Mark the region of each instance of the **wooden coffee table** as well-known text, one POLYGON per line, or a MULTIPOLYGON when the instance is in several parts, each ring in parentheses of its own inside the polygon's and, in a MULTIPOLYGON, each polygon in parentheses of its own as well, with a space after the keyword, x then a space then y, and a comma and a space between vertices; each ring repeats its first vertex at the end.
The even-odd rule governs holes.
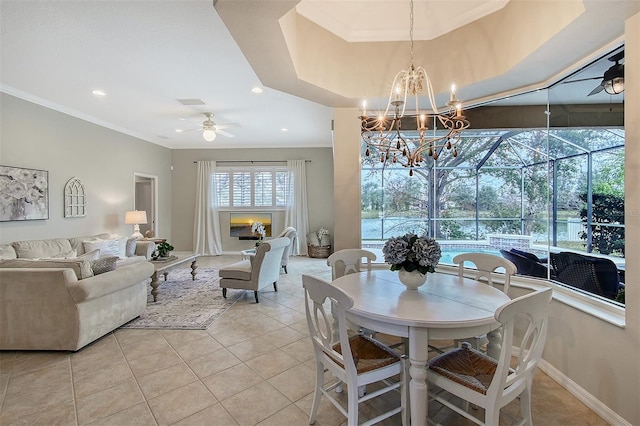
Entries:
POLYGON ((191 261, 191 270, 192 279, 195 280, 197 273, 196 271, 197 267, 197 254, 189 253, 184 253, 174 252, 173 255, 166 260, 162 260, 150 261, 154 266, 154 272, 151 278, 151 282, 150 284, 152 288, 151 293, 153 297, 153 301, 156 302, 159 291, 158 288, 160 284, 158 277, 160 274, 164 275, 164 280, 166 282, 169 271, 177 267, 182 266, 191 261))

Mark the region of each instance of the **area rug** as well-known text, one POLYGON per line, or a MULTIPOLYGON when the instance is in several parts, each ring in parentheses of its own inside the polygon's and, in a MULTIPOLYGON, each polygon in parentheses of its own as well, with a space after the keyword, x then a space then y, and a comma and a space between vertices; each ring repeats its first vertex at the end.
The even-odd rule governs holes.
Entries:
POLYGON ((142 315, 122 326, 122 328, 147 329, 186 329, 197 330, 206 329, 230 307, 235 303, 243 292, 230 292, 227 299, 223 298, 219 283, 220 279, 216 268, 198 268, 195 282, 192 278, 190 268, 181 268, 170 271, 166 282, 163 276, 159 277, 160 283, 157 302, 153 302, 153 298, 150 293, 151 288, 149 285, 147 307, 142 315))

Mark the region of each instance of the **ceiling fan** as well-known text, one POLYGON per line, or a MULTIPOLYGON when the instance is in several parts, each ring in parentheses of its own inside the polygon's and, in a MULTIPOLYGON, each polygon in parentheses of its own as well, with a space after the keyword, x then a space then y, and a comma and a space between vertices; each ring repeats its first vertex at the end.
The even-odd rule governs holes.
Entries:
POLYGON ((587 96, 591 96, 598 93, 602 92, 603 90, 610 95, 621 94, 624 90, 624 64, 620 64, 620 62, 624 57, 624 49, 608 58, 608 60, 616 63, 605 71, 603 77, 594 77, 567 81, 564 83, 572 83, 576 82, 601 79, 600 84, 593 89, 587 96))
POLYGON ((207 141, 211 142, 215 140, 217 134, 230 138, 234 138, 234 135, 224 130, 225 129, 238 126, 238 124, 234 123, 218 124, 213 121, 214 114, 209 112, 204 112, 205 118, 200 128, 184 130, 185 131, 201 130, 203 138, 207 141))

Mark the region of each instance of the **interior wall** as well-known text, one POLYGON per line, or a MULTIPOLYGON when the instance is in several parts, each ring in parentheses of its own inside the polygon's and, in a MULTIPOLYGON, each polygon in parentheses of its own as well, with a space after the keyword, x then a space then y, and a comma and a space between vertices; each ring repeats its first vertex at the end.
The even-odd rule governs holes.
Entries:
MULTIPOLYGON (((197 169, 196 161, 281 161, 286 165, 286 160, 303 159, 311 161, 306 164, 309 219, 310 232, 323 227, 329 230, 332 235, 334 230, 333 199, 333 165, 331 148, 292 148, 290 149, 225 149, 173 150, 172 156, 173 174, 173 216, 172 243, 177 250, 193 250, 193 234, 197 169)), ((250 240, 241 240, 229 237, 229 212, 221 212, 220 216, 223 252, 236 252, 254 247, 255 242, 250 240)), ((279 210, 272 214, 272 233, 277 236, 284 228, 285 211, 279 210)), ((260 212, 271 212, 261 208, 260 212)), ((219 167, 230 166, 221 163, 219 167)))
POLYGON ((107 232, 120 235, 132 235, 134 226, 124 224, 125 211, 134 209, 134 172, 157 175, 159 180, 159 207, 162 218, 160 233, 171 238, 171 177, 169 169, 171 157, 170 150, 39 105, 0 92, 0 165, 39 169, 49 171, 49 220, 0 222, 0 244, 20 240, 80 236, 107 232), (73 177, 77 177, 83 183, 87 197, 87 216, 79 218, 64 218, 64 184, 73 177))

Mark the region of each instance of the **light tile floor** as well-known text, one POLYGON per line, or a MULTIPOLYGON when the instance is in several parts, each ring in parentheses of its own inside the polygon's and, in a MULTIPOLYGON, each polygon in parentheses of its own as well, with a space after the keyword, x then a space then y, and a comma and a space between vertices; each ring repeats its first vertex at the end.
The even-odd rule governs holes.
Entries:
MULTIPOLYGON (((44 351, 0 351, 0 425, 258 425, 263 426, 306 425, 314 388, 314 361, 305 318, 301 273, 313 275, 329 280, 331 275, 325 259, 292 257, 286 274, 281 275, 277 294, 271 287, 260 291, 260 304, 255 304, 253 293, 249 291, 206 331, 118 329, 75 353, 44 351)), ((539 370, 536 376, 533 394, 533 417, 535 425, 603 425, 608 424, 539 370)), ((337 426, 346 425, 345 418, 323 398, 316 425, 337 426)), ((239 260, 239 256, 200 257, 199 267, 217 267, 239 260)), ((445 425, 465 425, 470 423, 449 412, 440 412, 437 419, 445 425)), ((379 411, 380 405, 369 403, 361 407, 361 415, 366 418, 379 411)), ((399 415, 381 423, 387 425, 400 425, 399 415)), ((517 407, 507 407, 505 411, 517 412, 517 407)))

